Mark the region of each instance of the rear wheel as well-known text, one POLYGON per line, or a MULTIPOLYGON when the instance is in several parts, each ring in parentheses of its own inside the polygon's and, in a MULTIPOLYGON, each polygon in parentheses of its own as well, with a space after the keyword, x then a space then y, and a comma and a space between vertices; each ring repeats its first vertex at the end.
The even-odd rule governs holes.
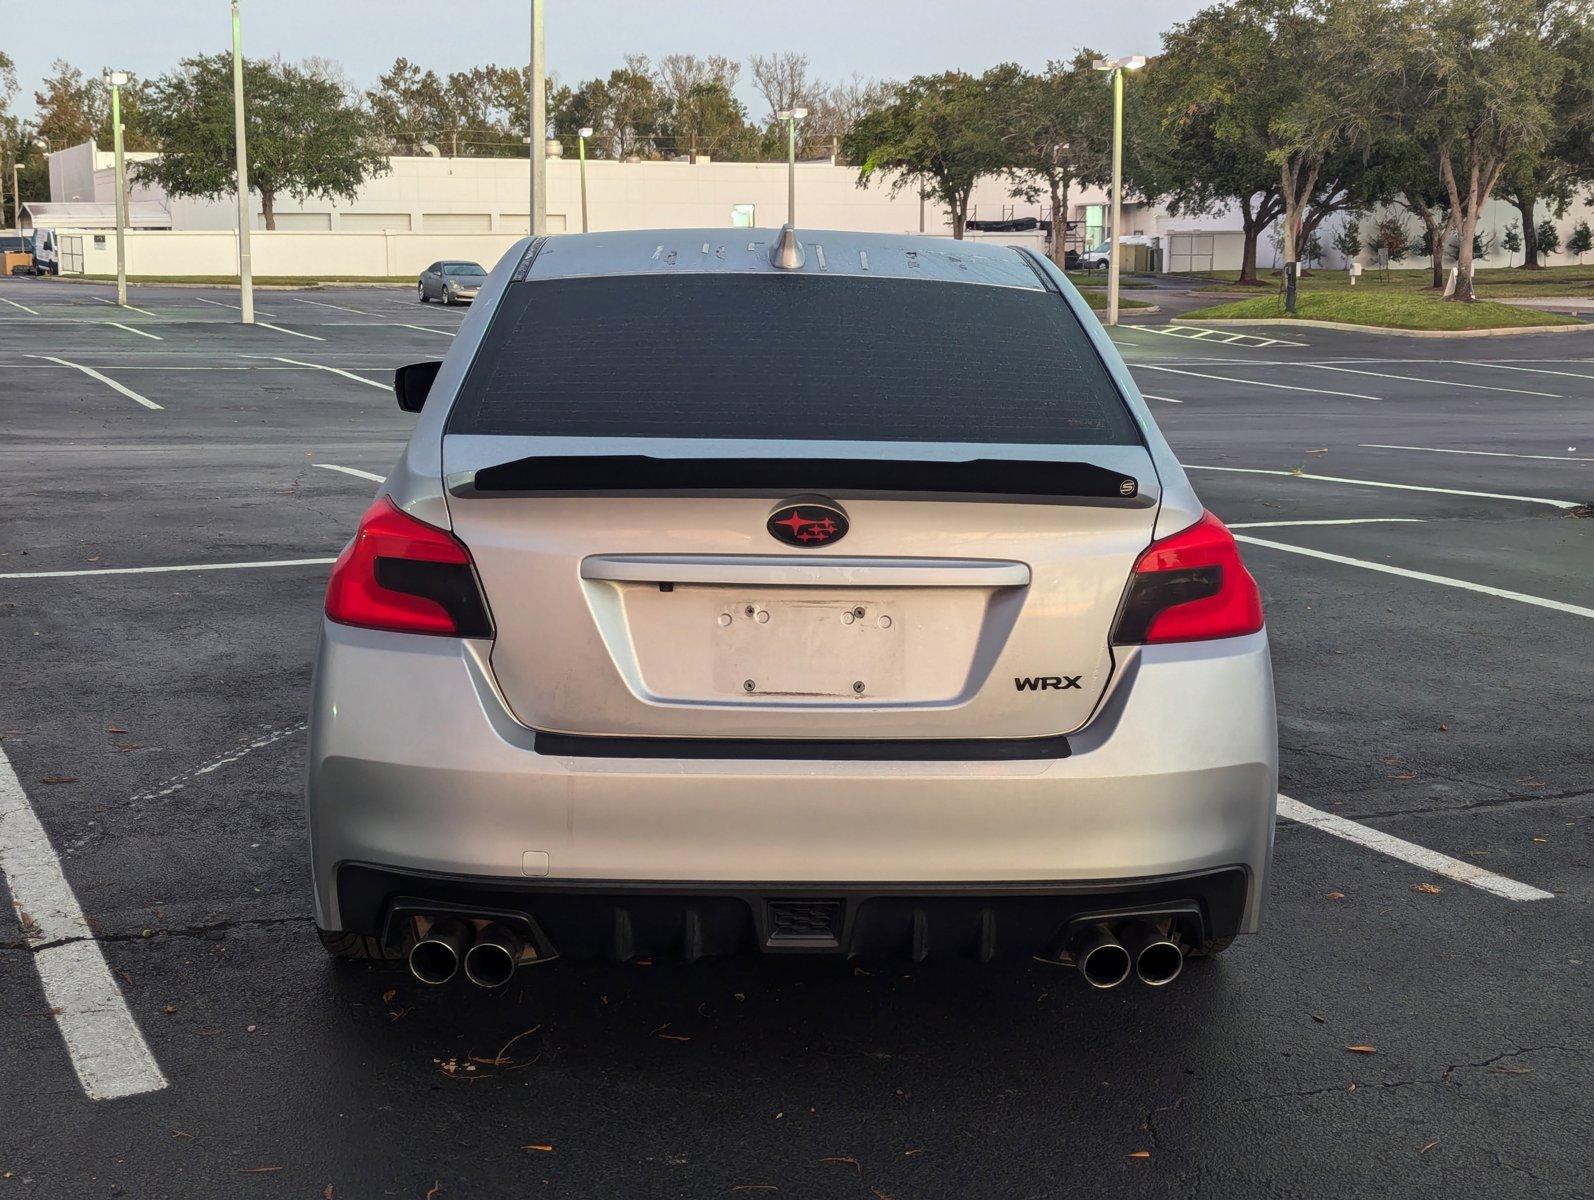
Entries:
POLYGON ((318 930, 318 935, 323 947, 329 955, 337 959, 396 961, 403 957, 399 954, 388 950, 381 940, 374 936, 336 931, 318 930))

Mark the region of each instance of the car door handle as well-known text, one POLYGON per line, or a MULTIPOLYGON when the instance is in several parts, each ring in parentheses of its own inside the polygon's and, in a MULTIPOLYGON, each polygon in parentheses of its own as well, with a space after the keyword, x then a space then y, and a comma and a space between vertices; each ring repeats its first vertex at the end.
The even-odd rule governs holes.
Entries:
POLYGON ((798 558, 789 556, 601 555, 583 558, 581 565, 582 579, 623 582, 773 586, 980 587, 1026 587, 1032 579, 1028 564, 997 560, 850 557, 798 558))

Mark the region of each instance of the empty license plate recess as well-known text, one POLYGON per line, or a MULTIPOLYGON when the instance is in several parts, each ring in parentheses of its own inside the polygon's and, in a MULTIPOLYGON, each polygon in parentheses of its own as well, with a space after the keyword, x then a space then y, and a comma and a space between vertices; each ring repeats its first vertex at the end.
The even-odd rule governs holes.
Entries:
POLYGON ((895 698, 902 695, 911 629, 911 597, 835 596, 794 598, 745 596, 710 602, 702 612, 712 628, 712 676, 715 689, 723 695, 813 697, 895 698))

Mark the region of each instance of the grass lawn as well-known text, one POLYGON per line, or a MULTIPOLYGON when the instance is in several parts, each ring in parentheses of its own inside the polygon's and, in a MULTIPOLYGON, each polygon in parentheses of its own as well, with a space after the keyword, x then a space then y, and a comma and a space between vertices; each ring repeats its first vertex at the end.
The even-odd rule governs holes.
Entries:
MULTIPOLYGON (((1092 310, 1103 311, 1108 308, 1108 298, 1104 291, 1088 290, 1080 293, 1092 310)), ((1154 307, 1150 302, 1120 297, 1119 304, 1120 310, 1143 309, 1154 307)))
MULTIPOLYGON (((1478 268, 1474 274, 1475 289, 1480 297, 1487 299, 1580 296, 1594 295, 1594 264, 1580 266, 1559 266, 1530 271, 1520 268, 1478 268)), ((1388 291, 1431 294, 1431 269, 1424 264, 1415 269, 1391 269, 1386 278, 1374 268, 1368 268, 1353 288, 1345 271, 1317 269, 1302 278, 1302 290, 1388 291)), ((1259 269, 1259 277, 1264 285, 1254 290, 1259 295, 1280 289, 1282 276, 1271 269, 1259 269)), ((1213 278, 1220 281, 1213 290, 1233 291, 1238 271, 1216 272, 1213 278)))
MULTIPOLYGON (((1295 318, 1414 330, 1458 330, 1580 324, 1576 318, 1563 314, 1525 309, 1488 300, 1467 304, 1445 301, 1437 293, 1399 288, 1364 288, 1359 284, 1355 289, 1303 287, 1298 296, 1295 318)), ((1285 318, 1283 296, 1272 291, 1252 298, 1225 303, 1182 314, 1181 321, 1285 318)))
MULTIPOLYGON (((358 285, 400 283, 414 285, 417 281, 418 275, 379 277, 254 276, 252 282, 261 286, 307 287, 322 284, 339 284, 358 285)), ((238 276, 191 276, 129 275, 128 283, 229 285, 238 286, 238 276)), ((115 282, 115 275, 90 274, 79 277, 93 281, 115 282)))

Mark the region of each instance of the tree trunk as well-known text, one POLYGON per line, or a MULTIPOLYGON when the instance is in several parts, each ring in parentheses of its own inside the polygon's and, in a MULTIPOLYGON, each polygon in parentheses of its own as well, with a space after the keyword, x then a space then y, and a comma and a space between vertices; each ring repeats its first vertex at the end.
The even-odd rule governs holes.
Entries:
POLYGON ((1526 269, 1543 269, 1539 259, 1539 247, 1537 227, 1534 219, 1537 197, 1532 195, 1519 194, 1512 202, 1521 214, 1524 261, 1522 265, 1526 269))
POLYGON ((265 231, 275 231, 274 190, 263 188, 260 190, 261 200, 261 210, 265 231))
POLYGON ((1258 241, 1261 230, 1247 224, 1243 231, 1242 265, 1237 283, 1255 285, 1259 282, 1256 274, 1258 241))
POLYGON ((1059 269, 1066 271, 1066 239, 1067 223, 1066 216, 1068 183, 1066 179, 1059 183, 1055 178, 1049 181, 1052 218, 1052 260, 1059 269))
POLYGON ((964 238, 968 204, 972 191, 972 186, 952 195, 948 208, 952 227, 952 235, 954 239, 960 240, 964 238))

